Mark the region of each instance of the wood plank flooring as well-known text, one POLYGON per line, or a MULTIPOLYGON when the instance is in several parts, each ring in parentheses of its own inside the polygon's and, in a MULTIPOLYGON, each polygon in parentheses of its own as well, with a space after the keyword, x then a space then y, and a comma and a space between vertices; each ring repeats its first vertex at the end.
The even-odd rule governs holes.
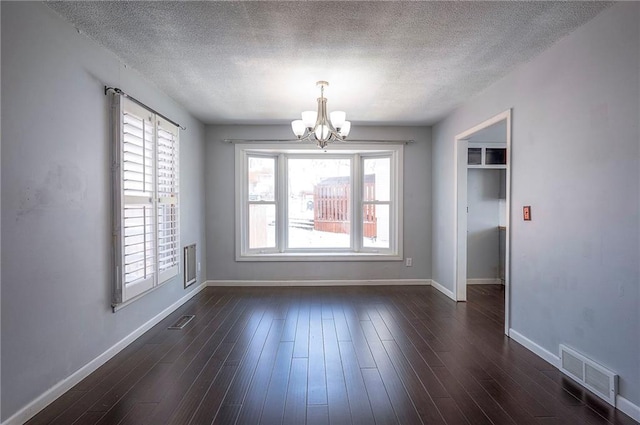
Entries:
POLYGON ((343 425, 352 424, 544 425, 557 424, 638 424, 563 377, 554 367, 503 335, 504 295, 500 285, 470 285, 467 303, 455 303, 431 287, 229 288, 207 288, 29 421, 28 425, 130 424, 134 425, 275 424, 343 425), (166 329, 183 314, 197 316, 182 330, 166 329))

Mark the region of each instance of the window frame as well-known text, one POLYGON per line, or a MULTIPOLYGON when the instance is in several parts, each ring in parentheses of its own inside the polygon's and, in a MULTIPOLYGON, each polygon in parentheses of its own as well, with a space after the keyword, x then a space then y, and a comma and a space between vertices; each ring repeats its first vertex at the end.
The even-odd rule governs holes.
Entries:
POLYGON ((236 261, 401 261, 403 257, 403 144, 395 144, 370 142, 365 144, 333 144, 326 150, 320 152, 315 145, 296 143, 235 143, 235 204, 236 220, 235 225, 236 261), (351 162, 350 218, 351 222, 350 248, 290 248, 288 234, 288 159, 309 158, 318 158, 348 158, 351 162), (248 196, 248 157, 267 156, 275 159, 276 246, 272 249, 249 249, 248 196), (365 247, 363 239, 364 231, 363 215, 364 195, 363 191, 364 171, 364 159, 389 156, 391 177, 390 200, 382 203, 390 205, 390 248, 365 247))
MULTIPOLYGON (((154 112, 134 101, 118 94, 112 94, 112 154, 113 208, 114 282, 112 304, 114 311, 146 294, 180 274, 180 221, 179 174, 179 128, 154 112), (125 172, 127 172, 125 149, 125 114, 129 114, 152 126, 151 137, 152 152, 151 157, 151 190, 145 190, 139 195, 129 195, 125 193, 126 189, 125 172), (143 279, 138 279, 130 282, 126 282, 126 240, 125 228, 127 206, 142 205, 146 205, 150 210, 152 242, 136 243, 144 245, 143 252, 152 251, 153 271, 143 279), (168 267, 162 266, 160 240, 170 238, 170 253, 168 267), (168 139, 170 153, 168 161, 166 151, 161 153, 160 140, 162 138, 166 150, 168 139), (172 220, 161 220, 162 211, 166 211, 169 205, 169 216, 173 216, 172 220), (167 180, 167 169, 174 175, 167 180), (173 137, 169 139, 165 135, 160 137, 161 131, 173 137), (161 179, 165 182, 161 191, 161 179)), ((146 167, 143 161, 142 170, 146 167)))
MULTIPOLYGON (((273 201, 267 200, 250 200, 248 194, 248 187, 246 191, 247 196, 245 196, 246 202, 244 206, 245 209, 243 217, 247 224, 246 229, 246 236, 247 252, 254 255, 277 252, 278 248, 277 240, 279 239, 277 234, 275 247, 249 248, 249 219, 250 221, 249 213, 251 205, 274 205, 275 209, 276 221, 279 214, 279 208, 280 198, 282 193, 278 183, 279 182, 280 168, 280 161, 277 155, 276 156, 262 153, 252 153, 246 156, 247 160, 246 173, 248 173, 248 162, 250 158, 268 158, 274 160, 274 197, 273 201)), ((278 225, 276 228, 280 228, 278 225)))
MULTIPOLYGON (((392 235, 397 235, 398 230, 397 225, 399 217, 397 217, 398 211, 394 204, 397 203, 400 197, 397 192, 398 188, 394 181, 398 179, 397 161, 394 161, 393 155, 386 152, 383 153, 376 153, 359 156, 359 160, 361 169, 361 176, 359 191, 362 193, 358 199, 360 202, 358 212, 360 214, 358 222, 362 227, 360 237, 361 248, 362 252, 377 252, 379 249, 375 247, 366 247, 364 244, 365 233, 364 228, 364 209, 365 205, 389 205, 389 230, 392 235), (365 180, 366 172, 364 164, 367 159, 377 159, 379 158, 390 158, 390 186, 389 201, 373 200, 366 200, 365 189, 365 180)), ((388 249, 392 250, 392 246, 388 249)), ((392 240, 389 245, 392 245, 392 240)))

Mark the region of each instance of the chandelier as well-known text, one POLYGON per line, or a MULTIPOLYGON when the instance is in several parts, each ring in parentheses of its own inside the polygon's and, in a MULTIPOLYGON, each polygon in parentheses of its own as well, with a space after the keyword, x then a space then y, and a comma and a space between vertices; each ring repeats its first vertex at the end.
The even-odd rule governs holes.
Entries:
POLYGON ((318 105, 317 111, 306 111, 302 112, 302 119, 292 121, 291 125, 294 134, 301 140, 313 142, 317 143, 318 147, 324 149, 329 143, 337 141, 344 141, 350 132, 351 125, 350 121, 346 121, 346 113, 342 111, 333 111, 328 119, 326 106, 327 100, 324 96, 324 88, 330 84, 325 81, 319 81, 315 84, 320 87, 320 92, 321 96, 317 99, 318 105))

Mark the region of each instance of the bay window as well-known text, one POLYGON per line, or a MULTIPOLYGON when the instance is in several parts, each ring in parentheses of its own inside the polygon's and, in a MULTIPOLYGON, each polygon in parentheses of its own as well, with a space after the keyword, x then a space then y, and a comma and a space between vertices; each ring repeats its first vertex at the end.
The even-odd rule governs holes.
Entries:
POLYGON ((401 259, 402 235, 402 145, 381 145, 372 143, 364 145, 332 145, 328 151, 319 150, 314 146, 296 144, 264 145, 236 144, 236 258, 240 261, 279 261, 394 260, 401 259))

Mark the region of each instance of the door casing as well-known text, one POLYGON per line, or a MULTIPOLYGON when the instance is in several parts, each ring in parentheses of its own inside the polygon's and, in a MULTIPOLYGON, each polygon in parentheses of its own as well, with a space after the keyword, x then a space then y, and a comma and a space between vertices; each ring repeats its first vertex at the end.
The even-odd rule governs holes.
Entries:
POLYGON ((505 334, 508 335, 510 324, 510 243, 511 222, 510 218, 511 186, 511 108, 492 117, 473 127, 455 136, 454 151, 454 197, 455 201, 454 244, 454 294, 456 301, 467 301, 467 166, 467 154, 468 139, 477 132, 501 121, 506 120, 506 194, 505 270, 505 334))

